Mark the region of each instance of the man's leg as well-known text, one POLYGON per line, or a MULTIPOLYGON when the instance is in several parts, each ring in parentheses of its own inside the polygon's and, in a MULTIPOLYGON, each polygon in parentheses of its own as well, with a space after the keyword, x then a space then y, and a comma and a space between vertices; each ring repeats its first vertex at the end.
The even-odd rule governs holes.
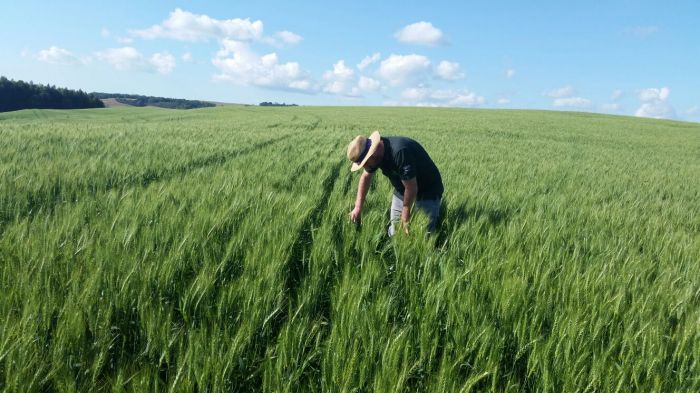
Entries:
POLYGON ((403 200, 398 197, 392 193, 392 200, 390 210, 390 222, 388 230, 388 234, 390 237, 394 235, 396 226, 400 221, 403 208, 403 200))
POLYGON ((431 233, 435 231, 439 216, 441 202, 441 198, 437 199, 416 201, 416 208, 420 209, 426 213, 429 217, 428 232, 431 233))

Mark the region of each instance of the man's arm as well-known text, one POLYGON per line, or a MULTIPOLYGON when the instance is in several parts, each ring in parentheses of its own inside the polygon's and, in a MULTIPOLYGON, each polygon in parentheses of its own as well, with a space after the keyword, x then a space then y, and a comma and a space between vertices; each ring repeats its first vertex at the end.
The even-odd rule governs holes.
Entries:
POLYGON ((370 173, 364 170, 360 178, 356 199, 354 208, 350 214, 351 221, 356 222, 360 217, 362 208, 368 192, 369 188, 371 184, 374 173, 370 173))
POLYGON ((404 187, 404 192, 403 207, 402 211, 401 216, 402 223, 406 229, 406 232, 408 232, 407 226, 409 221, 410 221, 411 209, 416 199, 418 189, 416 177, 408 180, 402 180, 404 187))

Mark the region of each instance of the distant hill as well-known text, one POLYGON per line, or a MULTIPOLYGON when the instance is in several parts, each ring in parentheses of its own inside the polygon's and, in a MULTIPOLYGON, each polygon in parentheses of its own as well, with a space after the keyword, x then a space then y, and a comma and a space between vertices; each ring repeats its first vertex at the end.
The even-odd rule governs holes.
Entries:
POLYGON ((278 106, 285 107, 289 106, 292 107, 299 106, 296 104, 291 104, 272 102, 262 102, 258 105, 261 106, 278 106))
POLYGON ((104 107, 104 103, 96 97, 81 90, 72 90, 65 88, 59 88, 49 85, 34 84, 33 82, 15 81, 2 76, 0 79, 0 112, 12 111, 24 109, 69 109, 92 108, 100 108, 104 107))
POLYGON ((152 106, 171 109, 190 109, 216 106, 215 103, 204 101, 180 99, 129 94, 113 93, 105 93, 95 92, 91 94, 100 99, 109 107, 126 105, 142 107, 147 106, 152 106))

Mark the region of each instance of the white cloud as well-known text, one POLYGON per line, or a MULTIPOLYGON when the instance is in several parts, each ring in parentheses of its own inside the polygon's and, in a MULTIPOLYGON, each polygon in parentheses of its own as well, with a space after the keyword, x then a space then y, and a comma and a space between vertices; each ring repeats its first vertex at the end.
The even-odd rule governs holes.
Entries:
POLYGON ((193 60, 192 54, 189 52, 187 52, 183 54, 182 57, 181 57, 184 62, 192 62, 193 60))
POLYGON ((324 72, 323 77, 324 80, 328 81, 323 88, 323 91, 332 94, 349 94, 347 90, 350 86, 350 81, 354 75, 354 71, 350 68, 346 66, 344 61, 342 59, 335 63, 332 70, 324 72))
POLYGON ((573 96, 575 93, 575 91, 572 86, 564 86, 566 87, 557 88, 544 93, 543 92, 544 95, 554 99, 559 98, 565 98, 573 96))
POLYGON ((479 96, 473 92, 464 91, 456 94, 448 103, 451 106, 476 106, 481 105, 486 103, 484 96, 479 96))
POLYGON ((656 88, 642 89, 639 96, 640 101, 645 102, 666 101, 670 93, 670 89, 666 87, 659 88, 661 89, 656 88))
POLYGON ((580 97, 564 97, 560 98, 553 99, 553 107, 561 107, 582 108, 588 108, 591 106, 592 102, 588 99, 580 97))
POLYGON ((634 114, 638 117, 663 118, 675 118, 675 110, 669 105, 667 101, 670 94, 670 90, 667 86, 660 88, 654 88, 642 89, 639 93, 639 97, 641 105, 634 114))
POLYGON ((54 46, 51 46, 50 48, 39 51, 36 57, 37 60, 51 64, 72 65, 84 63, 79 58, 74 55, 69 51, 65 49, 54 46))
POLYGON ((101 36, 107 38, 105 37, 109 37, 111 34, 111 33, 108 29, 104 28, 102 28, 101 31, 101 36))
POLYGON ((402 98, 410 100, 421 100, 425 98, 425 97, 429 95, 429 89, 420 87, 419 88, 413 87, 411 88, 407 88, 403 90, 401 94, 402 98))
POLYGON ((657 103, 644 103, 639 107, 635 113, 635 116, 640 117, 657 118, 655 119, 671 118, 675 117, 674 110, 670 105, 665 102, 659 102, 657 103))
POLYGON ((345 65, 345 61, 341 59, 333 65, 333 70, 324 72, 323 78, 327 80, 338 80, 345 81, 351 78, 354 74, 353 70, 345 65))
POLYGON ((700 114, 700 106, 696 106, 698 105, 690 107, 685 111, 686 115, 693 117, 699 116, 700 114))
POLYGON ((408 43, 431 46, 439 45, 445 43, 445 39, 441 30, 435 27, 429 22, 422 21, 408 25, 395 33, 395 38, 401 42, 408 43))
POLYGON ((129 44, 133 43, 133 39, 128 37, 120 37, 116 38, 116 41, 121 44, 129 44))
POLYGON ((514 77, 516 73, 517 72, 513 69, 507 69, 505 72, 505 77, 508 79, 510 79, 514 77))
POLYGON ((304 39, 299 35, 298 34, 288 31, 282 31, 275 34, 276 38, 286 44, 296 44, 302 41, 304 39))
POLYGON ((358 65, 357 63, 357 68, 361 71, 365 69, 368 66, 376 62, 380 59, 380 53, 374 53, 374 54, 370 56, 366 56, 358 65))
POLYGON ((166 52, 161 53, 156 53, 151 56, 149 62, 155 69, 158 73, 163 74, 170 74, 175 67, 176 63, 174 56, 166 52))
POLYGON ((213 65, 221 72, 214 79, 229 81, 242 85, 249 85, 284 90, 289 90, 309 93, 314 91, 313 85, 307 73, 301 70, 299 63, 295 62, 280 63, 276 53, 271 53, 260 56, 251 50, 247 43, 225 39, 221 43, 222 47, 212 60, 213 65))
POLYGON ((553 89, 542 94, 553 99, 552 105, 555 107, 584 108, 588 108, 592 106, 591 100, 581 97, 575 96, 576 92, 572 86, 569 85, 564 87, 553 89))
POLYGON ((425 87, 413 87, 402 90, 401 97, 417 106, 446 106, 450 107, 459 106, 477 106, 487 103, 485 98, 467 90, 447 89, 438 89, 436 90, 425 87))
POLYGON ((120 48, 113 48, 94 53, 98 59, 108 63, 118 70, 122 71, 137 70, 143 70, 147 63, 146 63, 142 54, 132 47, 124 47, 120 48))
POLYGON ((501 98, 497 100, 497 103, 501 105, 505 105, 510 104, 511 100, 507 98, 501 98))
POLYGON ((328 83, 323 87, 323 91, 328 93, 335 94, 342 94, 344 91, 346 87, 345 83, 341 81, 333 81, 328 83))
POLYGON ((261 20, 252 21, 248 19, 234 19, 218 20, 202 14, 196 14, 177 8, 161 24, 140 30, 132 30, 131 34, 140 38, 149 39, 165 38, 183 41, 206 41, 212 38, 226 38, 241 41, 248 41, 261 39, 263 30, 263 24, 261 20))
POLYGON ((426 71, 430 69, 431 62, 427 57, 420 55, 413 54, 409 55, 392 55, 380 63, 380 67, 377 73, 384 79, 395 85, 417 78, 426 71))
POLYGON ((157 72, 163 74, 168 74, 176 67, 175 58, 167 52, 155 53, 148 59, 136 49, 132 47, 123 47, 121 48, 113 48, 94 53, 97 59, 105 62, 111 65, 116 69, 120 71, 134 71, 157 72))
POLYGON ((381 84, 379 81, 369 77, 364 76, 360 76, 358 83, 358 88, 362 91, 376 91, 380 89, 381 88, 381 84))
POLYGON ((436 75, 441 79, 454 81, 455 80, 463 79, 466 75, 460 70, 460 66, 458 62, 441 61, 438 65, 435 70, 436 75))

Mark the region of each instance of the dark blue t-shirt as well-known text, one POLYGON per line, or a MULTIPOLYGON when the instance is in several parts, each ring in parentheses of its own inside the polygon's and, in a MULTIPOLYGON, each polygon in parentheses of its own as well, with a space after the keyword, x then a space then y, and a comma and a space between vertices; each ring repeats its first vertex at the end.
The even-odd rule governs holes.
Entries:
POLYGON ((394 194, 403 200, 404 188, 402 180, 409 180, 415 177, 418 185, 417 200, 428 200, 441 198, 444 190, 440 172, 428 154, 420 144, 414 140, 406 137, 381 137, 384 144, 384 154, 383 159, 379 167, 384 175, 388 177, 395 190, 394 194))

